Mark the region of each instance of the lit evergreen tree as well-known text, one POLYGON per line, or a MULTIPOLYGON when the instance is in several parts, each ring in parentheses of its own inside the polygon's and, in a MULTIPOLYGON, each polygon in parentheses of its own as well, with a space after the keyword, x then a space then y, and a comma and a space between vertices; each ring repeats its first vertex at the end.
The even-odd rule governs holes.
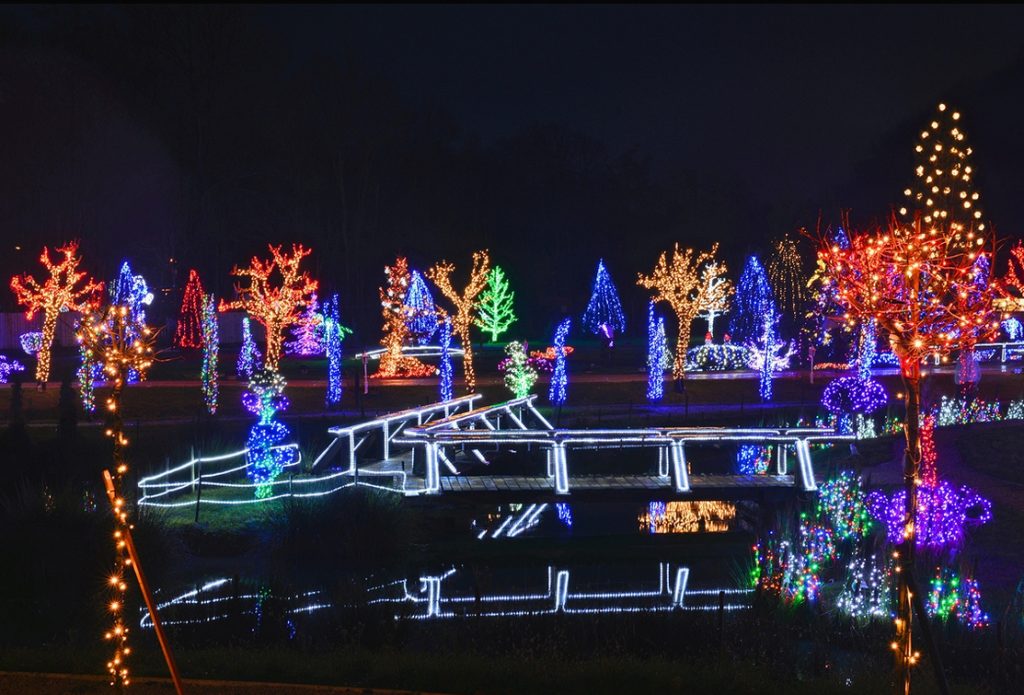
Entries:
POLYGON ((514 291, 512 291, 503 269, 499 266, 494 266, 488 275, 486 288, 481 295, 478 311, 479 315, 475 322, 484 332, 490 334, 492 342, 496 341, 498 336, 506 331, 516 319, 513 309, 514 291))
POLYGON ((261 368, 262 355, 254 341, 251 330, 250 320, 247 316, 242 318, 242 343, 237 360, 236 367, 237 374, 239 378, 251 378, 254 372, 261 368))
POLYGON ((617 290, 601 258, 598 265, 590 299, 582 318, 582 322, 586 330, 596 335, 606 332, 606 337, 612 338, 616 332, 621 333, 625 331, 625 319, 617 290))
POLYGON ((409 336, 419 345, 427 344, 437 331, 439 323, 436 304, 425 280, 418 271, 412 270, 410 274, 410 282, 405 297, 406 324, 409 336))
POLYGON ((533 366, 529 364, 526 352, 523 344, 517 341, 513 341, 506 345, 505 351, 508 356, 505 366, 505 375, 504 379, 506 387, 512 392, 515 398, 523 398, 529 394, 537 379, 537 373, 533 366))
POLYGON ((555 361, 549 387, 549 400, 553 405, 560 406, 566 402, 568 378, 566 368, 566 356, 565 343, 572 319, 566 318, 557 327, 553 343, 555 351, 555 361))
POLYGON ((745 265, 734 300, 732 317, 730 323, 730 332, 732 340, 739 343, 761 340, 765 318, 770 309, 775 310, 773 295, 764 269, 756 256, 751 256, 745 265))

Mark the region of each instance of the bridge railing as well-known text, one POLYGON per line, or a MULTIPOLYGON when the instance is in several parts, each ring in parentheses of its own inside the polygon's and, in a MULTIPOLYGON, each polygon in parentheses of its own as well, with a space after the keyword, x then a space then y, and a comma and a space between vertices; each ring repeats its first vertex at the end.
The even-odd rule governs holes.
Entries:
MULTIPOLYGON (((440 357, 443 349, 439 346, 425 345, 423 346, 402 347, 402 355, 406 356, 419 358, 424 357, 440 357)), ((355 359, 379 360, 387 351, 386 347, 355 354, 355 359)), ((464 350, 456 347, 451 347, 447 349, 451 356, 464 356, 464 350)))
POLYGON ((1000 350, 1000 362, 1005 364, 1010 354, 1019 353, 1024 353, 1024 341, 1007 341, 1005 342, 979 343, 974 346, 976 351, 981 350, 1000 350))

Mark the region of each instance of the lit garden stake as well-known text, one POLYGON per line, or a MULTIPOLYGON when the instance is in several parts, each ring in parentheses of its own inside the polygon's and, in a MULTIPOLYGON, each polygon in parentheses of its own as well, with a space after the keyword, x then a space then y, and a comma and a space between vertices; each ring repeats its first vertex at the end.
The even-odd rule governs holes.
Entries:
POLYGON ((113 509, 116 525, 114 536, 117 559, 108 583, 112 596, 108 605, 114 623, 104 638, 114 643, 114 654, 107 664, 112 684, 126 686, 131 682, 126 661, 132 652, 128 642, 128 625, 124 617, 128 567, 133 569, 148 609, 177 692, 182 693, 179 674, 157 614, 156 608, 140 565, 131 532, 133 527, 129 518, 123 491, 128 467, 125 451, 129 442, 124 430, 121 402, 129 371, 135 371, 142 380, 152 364, 155 333, 143 324, 133 324, 128 305, 114 306, 98 311, 92 311, 84 317, 77 337, 100 361, 112 386, 105 402, 106 425, 104 434, 112 440, 114 473, 104 470, 105 487, 113 509))
POLYGON ((560 408, 566 402, 568 378, 566 368, 566 359, 565 342, 572 320, 566 317, 558 326, 554 337, 555 361, 549 388, 549 401, 560 408))
POLYGON ((219 311, 223 312, 235 309, 242 309, 265 327, 266 343, 264 368, 273 371, 277 370, 280 357, 284 330, 299 322, 312 293, 317 289, 317 282, 311 279, 305 271, 300 271, 300 263, 312 252, 299 244, 293 244, 291 255, 282 251, 280 246, 269 246, 271 258, 264 260, 253 257, 248 268, 235 267, 231 274, 248 279, 248 286, 236 285, 237 300, 230 302, 220 301, 219 311))
POLYGON ((668 365, 666 338, 663 318, 658 316, 655 320, 654 307, 654 302, 650 301, 648 307, 648 340, 647 363, 647 400, 653 402, 661 401, 664 394, 664 373, 668 365))
POLYGON ((183 348, 199 348, 202 344, 202 311, 205 294, 197 271, 192 269, 185 287, 174 339, 174 345, 183 348))
POLYGON ((444 316, 439 333, 439 338, 441 350, 439 374, 439 388, 441 401, 446 402, 454 398, 453 379, 453 369, 451 355, 451 343, 452 333, 450 317, 444 316))
POLYGON ((514 340, 506 346, 505 351, 508 357, 504 365, 505 374, 504 381, 506 386, 513 394, 515 398, 523 398, 529 394, 537 379, 537 372, 528 362, 526 352, 522 343, 514 340))
POLYGON ((58 316, 61 312, 70 311, 85 312, 96 300, 96 294, 102 290, 103 284, 87 278, 87 273, 76 270, 81 260, 77 255, 78 242, 70 242, 56 249, 59 255, 56 262, 51 260, 48 248, 44 248, 39 259, 49 276, 41 283, 29 275, 14 276, 10 284, 18 303, 27 306, 26 316, 30 321, 38 311, 43 313, 42 336, 38 350, 35 376, 37 383, 44 385, 49 380, 51 353, 58 316))
POLYGON ((596 335, 601 335, 608 341, 609 347, 613 347, 615 333, 622 333, 625 329, 625 319, 617 290, 601 258, 599 262, 593 285, 590 299, 582 318, 582 323, 586 330, 596 335))
POLYGON ((469 393, 475 392, 476 385, 470 329, 473 323, 478 297, 486 285, 490 267, 490 260, 487 250, 473 252, 472 265, 469 281, 460 295, 451 284, 451 274, 454 270, 454 265, 447 261, 442 261, 431 268, 427 274, 428 278, 440 289, 442 293, 456 308, 456 312, 452 319, 453 332, 458 335, 463 352, 463 366, 466 388, 469 393))
POLYGON ((513 310, 514 293, 511 289, 506 275, 500 266, 494 266, 489 273, 487 279, 487 286, 481 295, 478 308, 479 316, 474 323, 484 332, 490 335, 491 342, 495 342, 500 334, 505 332, 517 320, 513 310))
POLYGON ((217 368, 219 348, 219 338, 217 313, 213 295, 209 294, 203 303, 202 322, 202 333, 203 355, 201 371, 201 380, 204 403, 208 413, 212 415, 216 413, 219 389, 217 368))
POLYGON ((261 368, 261 362, 262 356, 252 336, 250 321, 249 317, 242 317, 242 343, 236 363, 236 372, 239 378, 244 377, 248 380, 255 371, 261 368))

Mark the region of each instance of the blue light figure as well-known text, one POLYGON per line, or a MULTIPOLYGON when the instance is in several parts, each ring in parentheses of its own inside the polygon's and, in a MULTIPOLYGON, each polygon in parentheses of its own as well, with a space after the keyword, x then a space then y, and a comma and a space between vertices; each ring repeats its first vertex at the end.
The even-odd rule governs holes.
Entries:
POLYGON ((625 320, 617 290, 601 258, 598 265, 591 296, 586 309, 582 317, 583 326, 591 333, 602 336, 609 341, 609 347, 614 347, 614 337, 616 332, 621 333, 625 331, 625 320))
POLYGON ((549 387, 549 400, 553 405, 562 406, 566 402, 568 378, 566 368, 565 341, 571 324, 571 318, 566 318, 557 327, 553 341, 555 350, 555 361, 549 387))
POLYGON ((441 401, 446 402, 454 398, 453 379, 453 369, 451 357, 451 348, 452 330, 450 317, 445 316, 440 325, 439 336, 441 351, 439 370, 439 388, 441 401))
POLYGON ((663 317, 654 318, 654 302, 650 301, 648 309, 648 337, 647 370, 648 379, 647 384, 647 399, 652 402, 658 402, 664 397, 664 372, 668 362, 666 338, 663 317))

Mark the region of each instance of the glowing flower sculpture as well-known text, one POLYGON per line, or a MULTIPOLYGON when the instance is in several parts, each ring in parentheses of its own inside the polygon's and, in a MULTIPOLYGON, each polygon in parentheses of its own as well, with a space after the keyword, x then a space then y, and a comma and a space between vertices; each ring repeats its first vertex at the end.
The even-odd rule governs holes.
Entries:
POLYGON ((23 275, 13 277, 10 284, 18 303, 27 306, 26 316, 30 321, 38 311, 43 313, 42 337, 39 343, 35 376, 37 382, 44 383, 49 380, 51 351, 55 335, 58 315, 66 310, 83 312, 95 306, 98 293, 103 289, 103 283, 87 279, 87 274, 77 270, 81 259, 77 256, 78 242, 70 242, 57 249, 58 257, 57 261, 52 260, 48 248, 44 248, 39 260, 49 275, 41 284, 33 276, 23 275))
POLYGON ((0 355, 0 384, 4 384, 8 383, 11 372, 21 372, 25 370, 25 366, 16 360, 8 359, 7 355, 0 355))
POLYGON ((263 369, 254 373, 247 392, 243 396, 243 405, 250 412, 258 416, 259 420, 250 430, 247 442, 247 475, 257 486, 256 497, 262 499, 272 495, 271 484, 280 474, 284 467, 292 462, 292 451, 281 446, 291 432, 287 427, 274 419, 277 412, 287 408, 289 400, 282 394, 287 382, 278 372, 263 369))

